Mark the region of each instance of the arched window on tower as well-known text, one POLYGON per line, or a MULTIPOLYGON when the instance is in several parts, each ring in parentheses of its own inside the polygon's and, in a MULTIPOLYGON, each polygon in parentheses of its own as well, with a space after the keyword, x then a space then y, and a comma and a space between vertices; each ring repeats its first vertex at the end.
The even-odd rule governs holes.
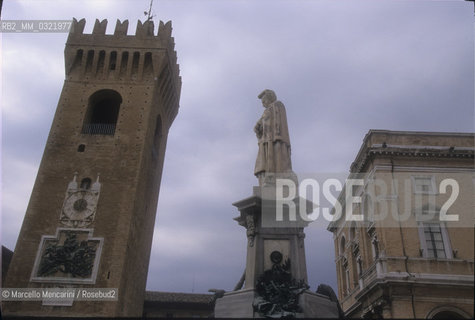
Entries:
POLYGON ((119 75, 121 76, 125 76, 127 72, 128 59, 128 55, 129 55, 127 51, 123 52, 122 53, 122 54, 120 66, 119 75))
POLYGON ((86 190, 90 188, 91 184, 91 179, 89 178, 85 178, 81 180, 80 188, 86 190))
POLYGON ((131 72, 132 76, 137 76, 139 68, 140 54, 137 50, 135 53, 134 51, 132 63, 132 68, 131 72))
POLYGON ((87 54, 86 65, 86 72, 91 72, 93 63, 94 55, 94 50, 89 50, 87 54))
POLYGON ((143 70, 144 78, 153 78, 153 63, 152 56, 151 52, 147 52, 145 55, 144 62, 144 66, 143 70))
POLYGON ((113 90, 107 89, 96 91, 89 99, 89 104, 82 130, 82 134, 103 135, 114 135, 119 112, 119 110, 122 99, 119 93, 113 90))
POLYGON ((117 53, 116 51, 112 51, 110 55, 109 66, 109 70, 114 70, 116 69, 117 57, 117 53))
POLYGON ((104 69, 105 57, 105 52, 106 51, 102 50, 99 52, 99 56, 97 65, 97 69, 96 73, 99 74, 103 73, 104 69))
POLYGON ((71 65, 71 70, 80 70, 81 64, 82 66, 83 55, 83 51, 84 50, 80 49, 78 50, 77 50, 72 66, 71 65))

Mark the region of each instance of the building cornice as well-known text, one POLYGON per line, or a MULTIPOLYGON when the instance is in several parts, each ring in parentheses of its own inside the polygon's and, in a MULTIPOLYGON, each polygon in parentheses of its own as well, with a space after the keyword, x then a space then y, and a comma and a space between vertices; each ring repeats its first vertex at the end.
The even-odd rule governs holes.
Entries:
POLYGON ((463 146, 457 146, 450 143, 445 139, 474 139, 475 133, 436 132, 403 131, 375 130, 371 129, 365 136, 359 151, 355 159, 350 168, 350 172, 354 173, 361 172, 365 165, 373 156, 378 155, 432 157, 465 157, 467 152, 473 159, 474 149, 474 143, 467 143, 467 140, 462 141, 463 146), (445 145, 441 145, 436 142, 436 145, 402 144, 404 145, 390 143, 393 137, 401 137, 404 139, 416 138, 412 141, 428 138, 434 141, 445 140, 445 145))
POLYGON ((461 275, 439 274, 420 274, 411 277, 408 273, 399 273, 391 272, 380 275, 381 277, 374 278, 370 283, 357 293, 354 297, 357 300, 379 285, 402 284, 424 285, 435 286, 447 285, 452 286, 459 286, 473 288, 474 286, 474 275, 461 275))
POLYGON ((380 156, 403 157, 432 158, 453 158, 474 159, 475 152, 475 148, 442 147, 434 146, 410 146, 388 145, 374 144, 370 147, 367 147, 363 154, 353 162, 350 169, 352 173, 360 173, 365 167, 367 163, 375 157, 380 156))

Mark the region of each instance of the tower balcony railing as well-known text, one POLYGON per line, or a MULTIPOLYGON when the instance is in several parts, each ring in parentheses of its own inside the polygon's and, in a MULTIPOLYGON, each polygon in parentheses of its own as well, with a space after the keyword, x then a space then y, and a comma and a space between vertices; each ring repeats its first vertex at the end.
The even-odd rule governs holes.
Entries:
POLYGON ((112 123, 113 124, 107 123, 91 123, 87 124, 84 124, 83 128, 82 129, 82 134, 101 135, 114 135, 116 126, 116 124, 112 123))

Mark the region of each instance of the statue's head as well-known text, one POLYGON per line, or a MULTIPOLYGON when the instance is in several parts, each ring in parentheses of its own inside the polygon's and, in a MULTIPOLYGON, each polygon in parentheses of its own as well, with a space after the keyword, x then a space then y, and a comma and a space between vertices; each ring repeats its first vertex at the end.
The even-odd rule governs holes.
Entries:
POLYGON ((277 100, 276 95, 274 91, 269 89, 266 89, 258 95, 258 98, 261 99, 263 105, 266 109, 271 104, 277 100))

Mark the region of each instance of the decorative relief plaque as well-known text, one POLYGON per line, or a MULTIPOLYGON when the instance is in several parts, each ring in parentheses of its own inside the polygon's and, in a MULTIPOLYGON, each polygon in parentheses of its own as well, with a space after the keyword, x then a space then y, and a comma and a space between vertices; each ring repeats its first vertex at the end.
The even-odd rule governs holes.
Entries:
POLYGON ((93 229, 58 228, 55 236, 42 236, 30 281, 39 282, 78 283, 95 283, 101 252, 103 242, 103 238, 92 238, 93 229))

